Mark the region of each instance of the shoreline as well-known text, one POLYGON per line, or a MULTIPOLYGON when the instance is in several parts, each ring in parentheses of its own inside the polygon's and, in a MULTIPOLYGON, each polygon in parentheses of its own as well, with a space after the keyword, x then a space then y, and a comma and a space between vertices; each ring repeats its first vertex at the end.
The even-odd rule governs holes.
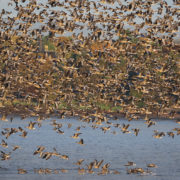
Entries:
MULTIPOLYGON (((0 113, 1 117, 4 115, 12 117, 13 116, 19 116, 23 119, 25 119, 31 117, 41 117, 42 119, 52 117, 57 117, 58 119, 62 119, 68 117, 77 117, 79 121, 80 119, 82 120, 85 115, 90 117, 94 116, 95 118, 95 115, 93 110, 86 111, 64 111, 62 110, 50 113, 48 113, 45 111, 41 111, 37 112, 28 110, 18 109, 20 110, 14 110, 12 108, 9 112, 5 111, 6 107, 4 110, 0 109, 0 113)), ((157 120, 174 120, 179 121, 180 119, 180 114, 178 111, 173 117, 173 118, 169 116, 168 115, 167 113, 161 114, 157 116, 157 113, 153 113, 149 115, 145 114, 136 113, 132 114, 139 118, 136 119, 134 118, 131 119, 134 120, 144 119, 147 115, 149 119, 157 120)), ((127 119, 129 121, 125 113, 109 112, 99 112, 98 111, 97 116, 101 115, 114 120, 121 118, 127 119)))

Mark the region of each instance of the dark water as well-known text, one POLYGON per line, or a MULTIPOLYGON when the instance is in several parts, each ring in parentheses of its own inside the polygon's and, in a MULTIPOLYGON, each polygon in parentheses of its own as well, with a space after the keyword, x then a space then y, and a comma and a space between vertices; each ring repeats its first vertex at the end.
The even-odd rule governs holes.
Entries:
MULTIPOLYGON (((11 123, 9 122, 0 121, 1 130, 8 127, 18 128, 20 126, 28 132, 27 137, 25 138, 19 136, 20 132, 13 134, 7 139, 1 135, 0 143, 3 138, 8 144, 8 149, 0 146, 0 150, 7 153, 11 151, 11 159, 4 161, 0 160, 0 179, 6 180, 17 179, 22 180, 39 179, 79 179, 95 179, 99 180, 104 179, 110 180, 111 179, 125 179, 166 180, 179 180, 180 174, 180 136, 175 135, 174 139, 167 135, 161 139, 156 139, 152 137, 154 129, 155 130, 166 132, 171 131, 176 127, 180 127, 180 125, 173 121, 163 120, 159 120, 155 126, 148 128, 144 121, 131 121, 128 129, 132 132, 129 134, 123 134, 120 128, 115 128, 113 124, 128 124, 129 122, 125 120, 112 121, 111 125, 102 124, 95 129, 92 128, 90 124, 73 119, 56 120, 63 124, 61 130, 63 130, 65 134, 59 134, 53 130, 51 119, 43 120, 41 129, 35 124, 35 130, 29 130, 26 127, 30 121, 34 121, 34 119, 19 120, 21 119, 17 117, 11 123), (94 174, 90 174, 78 175, 78 166, 73 163, 80 159, 84 159, 84 161, 80 167, 87 169, 86 165, 95 160, 104 160, 103 164, 110 163, 110 173, 106 175, 98 175, 99 169, 93 169, 95 170, 94 174), (38 155, 34 156, 33 153, 37 148, 38 145, 46 146, 44 151, 48 151, 52 152, 54 147, 61 154, 69 155, 69 160, 65 160, 54 156, 48 160, 42 159, 38 155), (140 174, 127 174, 127 168, 125 165, 128 161, 132 161, 136 163, 136 167, 147 169, 147 164, 154 163, 159 167, 156 168, 151 168, 152 173, 140 174), (66 169, 69 172, 56 174, 38 174, 33 171, 38 168, 47 168, 54 170, 66 169), (78 126, 82 126, 79 132, 81 132, 80 138, 84 139, 84 146, 76 143, 80 139, 74 139, 70 137, 75 133, 78 126), (136 138, 131 128, 140 128, 139 134, 136 138), (99 128, 107 126, 111 126, 110 130, 105 133, 99 128), (21 168, 27 170, 27 174, 18 174, 18 169, 21 168), (15 151, 12 151, 14 145, 18 145, 22 148, 15 151), (111 173, 115 170, 121 172, 118 175, 111 173), (72 128, 68 128, 68 123, 72 124, 72 128), (116 134, 113 133, 115 130, 116 134)), ((135 167, 127 167, 131 168, 135 167)))

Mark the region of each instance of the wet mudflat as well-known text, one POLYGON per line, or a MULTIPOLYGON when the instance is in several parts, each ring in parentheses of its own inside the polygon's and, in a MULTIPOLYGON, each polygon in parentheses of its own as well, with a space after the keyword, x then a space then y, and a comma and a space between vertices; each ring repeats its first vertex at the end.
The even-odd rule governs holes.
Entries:
POLYGON ((34 122, 36 119, 30 118, 22 121, 19 117, 15 117, 12 122, 8 121, 9 122, 0 121, 0 126, 2 131, 6 132, 8 128, 17 128, 22 127, 27 133, 26 137, 19 136, 23 133, 19 132, 10 135, 7 139, 5 135, 1 135, 1 143, 0 150, 7 154, 10 153, 10 160, 0 160, 0 179, 5 179, 9 180, 14 179, 39 179, 78 179, 95 179, 99 180, 104 179, 144 179, 148 180, 153 179, 162 180, 179 179, 180 175, 180 136, 177 136, 175 131, 172 130, 175 128, 180 128, 180 125, 174 121, 166 120, 160 120, 156 121, 156 125, 147 128, 147 124, 144 123, 144 120, 132 121, 130 122, 122 119, 109 121, 111 124, 96 125, 92 123, 83 122, 73 118, 60 120, 56 119, 56 123, 61 123, 62 127, 58 129, 62 131, 54 130, 55 120, 53 124, 54 117, 42 121, 40 128, 37 124, 33 125, 35 129, 31 130, 27 128, 30 122, 34 122), (65 155, 69 158, 63 158, 59 156, 52 156, 47 160, 40 157, 40 153, 35 155, 32 154, 37 150, 38 146, 42 146, 46 148, 41 152, 56 152, 61 155, 65 155), (154 130, 165 133, 165 135, 160 139, 153 138, 154 130), (95 161, 95 158, 99 163, 102 159, 103 161, 99 168, 89 168, 91 163, 95 161), (123 133, 121 129, 123 125, 131 124, 128 129, 131 133, 123 133), (142 168, 145 173, 130 173, 130 169, 142 168), (105 164, 109 165, 107 173, 102 174, 102 168, 105 164), (27 174, 18 174, 18 169, 22 169, 26 170, 27 174), (132 129, 140 128, 138 136, 135 135, 132 129), (81 133, 77 139, 71 138, 75 133, 81 133), (174 132, 174 138, 168 136, 166 132, 174 132), (81 159, 85 160, 80 165, 74 164, 81 159), (154 164, 158 167, 153 168, 147 167, 148 164, 154 164), (134 162, 135 166, 126 166, 129 162, 134 162), (6 142, 8 147, 3 147, 2 139, 6 142), (19 145, 21 147, 13 151, 14 146, 19 145), (83 139, 83 145, 76 143, 83 139), (108 127, 106 131, 101 130, 105 127, 108 127), (116 124, 121 124, 118 128, 116 124))

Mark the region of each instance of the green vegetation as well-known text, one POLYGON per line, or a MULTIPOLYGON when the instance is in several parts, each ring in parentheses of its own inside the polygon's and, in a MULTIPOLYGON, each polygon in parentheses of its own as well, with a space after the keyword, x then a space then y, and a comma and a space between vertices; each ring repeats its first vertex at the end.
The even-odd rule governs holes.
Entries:
POLYGON ((55 47, 53 43, 49 38, 48 36, 44 36, 42 39, 43 47, 44 45, 45 50, 50 51, 55 51, 55 47), (47 50, 46 48, 47 45, 47 50))

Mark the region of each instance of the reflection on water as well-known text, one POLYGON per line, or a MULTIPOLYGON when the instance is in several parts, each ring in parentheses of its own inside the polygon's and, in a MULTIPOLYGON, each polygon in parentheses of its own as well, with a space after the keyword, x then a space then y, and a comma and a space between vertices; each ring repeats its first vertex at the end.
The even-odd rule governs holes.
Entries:
POLYGON ((35 130, 30 130, 26 128, 30 122, 35 120, 31 118, 25 120, 21 120, 17 117, 11 122, 13 123, 0 121, 1 131, 6 131, 2 128, 16 128, 21 127, 28 132, 26 137, 24 138, 20 136, 20 132, 13 134, 7 139, 3 136, 1 136, 0 143, 4 139, 8 144, 8 148, 0 146, 0 150, 6 153, 11 152, 11 160, 1 161, 0 175, 0 179, 41 179, 60 179, 95 179, 99 180, 104 179, 139 179, 141 176, 141 179, 171 179, 175 180, 180 178, 180 158, 179 154, 180 150, 180 136, 175 135, 174 139, 166 134, 166 136, 161 139, 156 139, 152 137, 154 130, 162 131, 166 133, 178 126, 180 129, 180 125, 173 121, 161 120, 154 126, 147 128, 147 125, 142 121, 133 121, 129 122, 125 120, 112 121, 113 124, 104 124, 99 126, 93 130, 91 122, 90 124, 73 119, 56 120, 64 125, 60 128, 65 134, 60 134, 53 130, 52 119, 44 120, 40 128, 35 124, 35 130), (87 165, 95 160, 104 160, 102 166, 107 163, 110 163, 109 172, 107 175, 97 175, 102 170, 93 168, 94 174, 85 173, 84 175, 78 175, 78 165, 74 164, 80 159, 84 159, 80 168, 84 168, 87 169, 87 165), (55 156, 53 156, 48 160, 40 158, 39 155, 32 155, 37 148, 37 146, 44 146, 46 152, 54 152, 53 147, 62 155, 68 155, 69 161, 55 156), (155 168, 148 168, 153 173, 139 174, 127 174, 127 168, 136 168, 123 166, 129 162, 127 161, 132 161, 136 163, 136 167, 146 170, 149 163, 154 163, 159 167, 155 168), (132 132, 128 134, 123 134, 119 128, 113 126, 118 123, 121 125, 131 123, 128 129, 132 132), (77 132, 83 133, 79 135, 84 141, 84 145, 76 144, 80 139, 74 139, 70 136, 77 132), (49 168, 52 172, 51 174, 36 174, 35 169, 41 169, 49 168), (139 134, 136 138, 132 130, 134 128, 140 128, 139 134), (22 168, 27 170, 27 174, 18 174, 18 169, 22 168), (108 126, 112 127, 104 133, 100 127, 108 127, 108 126), (12 151, 14 145, 18 145, 22 148, 12 151), (62 168, 69 171, 66 173, 61 173, 62 168), (77 126, 81 126, 80 131, 76 131, 77 126), (55 174, 53 170, 58 170, 59 174, 55 174), (121 174, 112 174, 116 170, 121 174), (69 123, 73 124, 69 129, 68 126, 69 123))

